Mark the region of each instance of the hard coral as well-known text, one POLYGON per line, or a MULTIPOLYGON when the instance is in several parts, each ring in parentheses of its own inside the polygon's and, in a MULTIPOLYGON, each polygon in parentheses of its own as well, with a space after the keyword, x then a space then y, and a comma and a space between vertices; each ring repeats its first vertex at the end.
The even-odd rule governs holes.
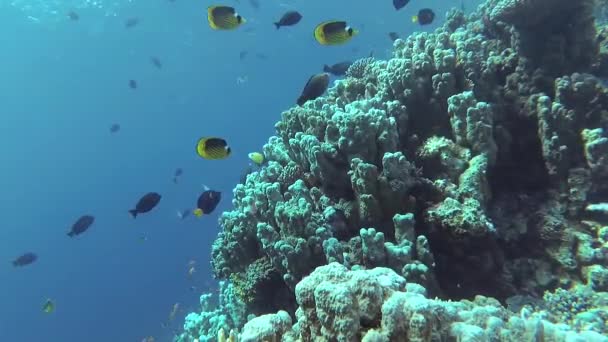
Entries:
POLYGON ((598 49, 588 0, 489 0, 468 17, 452 10, 447 23, 433 32, 422 32, 395 41, 393 56, 387 61, 360 61, 362 77, 340 80, 323 96, 283 112, 276 131, 263 148, 269 163, 248 175, 234 190, 233 208, 220 216, 221 231, 212 248, 214 274, 223 279, 232 278, 239 288, 250 289, 245 281, 263 259, 262 279, 251 281, 283 294, 275 307, 259 312, 254 302, 268 298, 259 291, 248 291, 247 312, 261 314, 282 309, 293 315, 296 304, 300 304, 299 322, 283 336, 317 337, 391 341, 398 336, 424 341, 442 336, 470 339, 526 340, 543 336, 574 336, 572 330, 545 322, 541 314, 530 317, 510 316, 491 302, 448 304, 395 290, 392 308, 380 319, 377 309, 363 315, 358 306, 363 297, 351 287, 339 287, 337 280, 315 285, 310 303, 297 300, 298 287, 315 268, 335 261, 336 277, 348 284, 353 276, 338 273, 384 266, 411 282, 420 282, 429 293, 455 299, 489 294, 502 301, 515 295, 539 296, 546 290, 586 282, 598 291, 604 288, 608 250, 604 237, 581 222, 583 218, 603 224, 602 203, 608 203, 608 174, 605 155, 608 124, 608 93, 601 79, 606 54, 598 49), (390 314, 405 319, 393 331, 378 322, 391 322, 390 314), (436 325, 437 314, 453 324, 436 325), (463 318, 449 310, 468 312, 463 318), (410 300, 421 307, 410 308, 410 300))

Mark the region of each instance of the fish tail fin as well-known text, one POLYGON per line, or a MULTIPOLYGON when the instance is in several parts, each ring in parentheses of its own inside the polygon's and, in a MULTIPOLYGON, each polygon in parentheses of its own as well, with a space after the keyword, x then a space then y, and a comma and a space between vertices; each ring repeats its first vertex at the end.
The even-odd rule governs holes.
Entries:
POLYGON ((281 27, 280 23, 276 22, 274 24, 277 30, 281 27))
POLYGON ((71 231, 67 233, 67 236, 72 237, 75 235, 74 232, 71 231))
POLYGON ((323 67, 323 71, 329 73, 331 72, 331 68, 327 65, 325 64, 323 67))
POLYGON ((129 213, 134 217, 132 218, 136 218, 138 213, 136 209, 131 209, 133 210, 129 210, 129 213))

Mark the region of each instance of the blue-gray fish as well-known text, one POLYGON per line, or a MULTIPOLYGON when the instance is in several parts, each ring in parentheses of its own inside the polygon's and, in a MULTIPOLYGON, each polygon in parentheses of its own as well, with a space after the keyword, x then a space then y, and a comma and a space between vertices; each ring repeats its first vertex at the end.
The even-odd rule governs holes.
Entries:
POLYGON ((38 258, 36 254, 31 252, 27 252, 16 258, 12 263, 14 267, 20 267, 24 266, 29 265, 35 262, 38 258))
POLYGON ((83 233, 93 224, 95 219, 94 216, 90 215, 83 215, 72 225, 71 229, 67 234, 68 236, 73 237, 79 235, 83 233))

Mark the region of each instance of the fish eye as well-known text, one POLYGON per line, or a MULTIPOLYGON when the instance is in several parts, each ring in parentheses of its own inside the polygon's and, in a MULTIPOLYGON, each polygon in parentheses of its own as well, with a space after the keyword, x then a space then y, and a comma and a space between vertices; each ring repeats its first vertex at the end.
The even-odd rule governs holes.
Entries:
POLYGON ((346 29, 347 33, 350 35, 354 34, 353 33, 353 29, 351 27, 347 26, 346 29))

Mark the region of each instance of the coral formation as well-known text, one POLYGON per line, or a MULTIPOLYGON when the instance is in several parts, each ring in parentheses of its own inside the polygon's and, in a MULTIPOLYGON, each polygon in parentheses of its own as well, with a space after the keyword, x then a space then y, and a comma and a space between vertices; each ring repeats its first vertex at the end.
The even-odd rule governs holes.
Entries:
POLYGON ((388 61, 364 59, 351 66, 348 77, 335 83, 324 96, 285 111, 263 152, 269 162, 234 188, 233 209, 220 215, 221 232, 213 245, 212 264, 216 277, 233 282, 223 290, 241 301, 238 314, 227 314, 227 302, 209 314, 226 318, 211 320, 205 312, 188 316, 180 342, 217 334, 218 329, 241 331, 243 340, 307 340, 364 341, 499 340, 503 341, 554 340, 606 341, 606 296, 608 276, 608 92, 600 77, 608 76, 608 51, 603 29, 595 29, 592 0, 488 0, 469 16, 453 9, 444 25, 432 33, 417 33, 394 42, 393 57, 388 61), (450 300, 429 299, 436 296, 450 300))

